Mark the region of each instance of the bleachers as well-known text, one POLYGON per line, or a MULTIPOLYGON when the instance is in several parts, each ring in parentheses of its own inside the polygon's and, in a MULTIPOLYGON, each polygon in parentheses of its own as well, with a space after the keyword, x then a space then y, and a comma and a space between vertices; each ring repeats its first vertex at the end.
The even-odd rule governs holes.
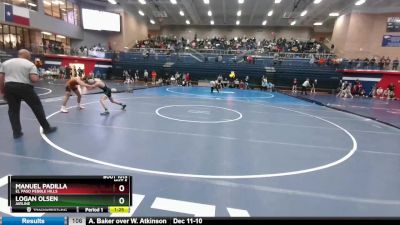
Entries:
POLYGON ((125 53, 120 55, 119 59, 114 62, 114 74, 122 74, 122 70, 130 69, 135 72, 136 68, 142 72, 146 68, 149 72, 155 70, 160 75, 168 74, 169 76, 176 73, 177 71, 181 73, 186 72, 190 73, 192 80, 210 80, 215 79, 220 73, 226 78, 231 71, 235 71, 238 78, 244 80, 245 76, 250 76, 250 83, 254 85, 261 85, 261 76, 266 75, 271 82, 278 86, 290 87, 294 78, 296 78, 301 82, 307 78, 318 80, 318 88, 329 89, 335 89, 341 76, 333 66, 319 66, 314 64, 310 65, 309 59, 287 59, 280 62, 276 61, 272 58, 257 58, 255 64, 248 64, 247 62, 237 63, 233 61, 234 55, 225 55, 222 62, 215 62, 215 60, 210 60, 207 62, 201 62, 187 54, 178 56, 174 55, 169 56, 163 55, 156 56, 152 55, 146 59, 143 55, 136 53, 125 53), (172 66, 168 67, 163 66, 168 62, 173 62, 172 66))

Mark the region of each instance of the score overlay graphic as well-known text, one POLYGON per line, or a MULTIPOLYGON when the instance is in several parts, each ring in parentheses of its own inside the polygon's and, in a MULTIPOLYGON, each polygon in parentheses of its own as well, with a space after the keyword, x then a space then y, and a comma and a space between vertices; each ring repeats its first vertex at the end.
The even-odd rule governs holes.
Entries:
POLYGON ((61 213, 67 212, 84 213, 94 213, 123 212, 129 213, 129 208, 132 204, 132 178, 129 176, 65 176, 61 177, 43 176, 10 176, 8 179, 8 206, 11 207, 11 212, 20 212, 61 213))

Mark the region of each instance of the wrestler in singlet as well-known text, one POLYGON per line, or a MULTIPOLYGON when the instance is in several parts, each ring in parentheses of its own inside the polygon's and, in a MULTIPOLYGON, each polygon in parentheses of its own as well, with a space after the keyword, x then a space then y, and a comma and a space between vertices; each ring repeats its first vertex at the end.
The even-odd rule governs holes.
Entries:
POLYGON ((79 78, 73 78, 68 81, 67 81, 65 90, 66 92, 64 98, 63 103, 60 110, 63 113, 68 113, 68 110, 66 106, 69 99, 72 94, 71 92, 73 92, 75 93, 77 97, 78 109, 84 109, 84 108, 81 104, 81 99, 82 97, 80 92, 78 88, 78 85, 82 86, 80 87, 92 88, 92 86, 86 83, 79 78))
POLYGON ((106 100, 109 99, 111 103, 118 105, 122 107, 121 109, 124 111, 127 105, 125 104, 114 100, 112 96, 112 91, 107 85, 107 84, 100 79, 96 78, 97 79, 89 80, 89 84, 90 83, 94 82, 93 86, 96 87, 97 87, 103 91, 104 95, 104 96, 101 97, 100 102, 105 111, 101 113, 100 114, 100 115, 105 116, 109 115, 110 113, 105 103, 106 100))
POLYGON ((77 82, 76 78, 74 78, 70 80, 66 83, 66 91, 69 92, 77 90, 77 86, 79 85, 78 80, 77 82))
POLYGON ((104 85, 102 88, 101 85, 98 86, 108 98, 111 98, 112 96, 112 90, 108 87, 107 86, 104 82, 102 82, 104 85))

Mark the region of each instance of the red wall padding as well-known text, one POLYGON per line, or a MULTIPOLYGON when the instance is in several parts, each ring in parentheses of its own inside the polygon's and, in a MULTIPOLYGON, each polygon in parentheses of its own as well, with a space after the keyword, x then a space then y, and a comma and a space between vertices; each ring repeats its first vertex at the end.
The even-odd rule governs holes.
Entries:
POLYGON ((378 87, 383 87, 381 88, 386 89, 390 83, 393 83, 395 86, 395 93, 397 98, 400 98, 400 75, 394 74, 384 74, 381 81, 378 83, 378 87))
POLYGON ((77 59, 62 59, 61 64, 62 66, 66 66, 72 63, 77 63, 86 65, 84 70, 85 74, 90 74, 88 73, 93 72, 95 67, 96 61, 91 60, 77 59))

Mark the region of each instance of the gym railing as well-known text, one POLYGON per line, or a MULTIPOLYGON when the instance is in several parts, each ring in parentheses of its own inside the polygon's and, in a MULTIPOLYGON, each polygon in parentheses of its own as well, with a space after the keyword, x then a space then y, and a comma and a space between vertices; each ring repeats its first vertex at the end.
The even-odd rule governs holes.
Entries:
POLYGON ((195 49, 187 48, 176 50, 178 49, 169 49, 147 48, 132 48, 124 52, 127 53, 140 53, 144 55, 147 53, 148 55, 158 54, 172 55, 170 54, 192 53, 194 51, 198 53, 204 54, 205 56, 230 55, 249 55, 261 57, 274 58, 297 59, 311 59, 312 57, 335 58, 336 56, 330 53, 316 53, 310 52, 304 53, 282 52, 273 52, 265 51, 262 49, 240 50, 231 50, 209 49, 195 49))

